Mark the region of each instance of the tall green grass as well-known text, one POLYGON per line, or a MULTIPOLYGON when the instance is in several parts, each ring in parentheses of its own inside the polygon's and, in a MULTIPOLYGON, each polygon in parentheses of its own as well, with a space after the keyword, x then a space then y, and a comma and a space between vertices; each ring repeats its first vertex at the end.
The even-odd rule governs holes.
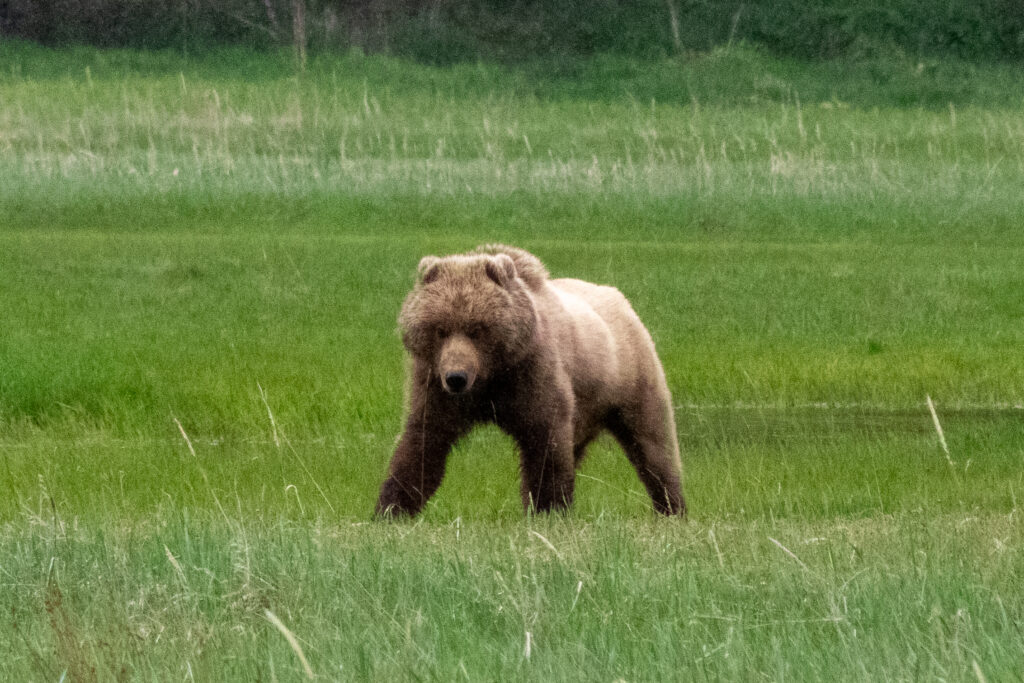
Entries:
POLYGON ((10 609, 3 635, 13 646, 3 668, 12 679, 196 678, 305 680, 299 657, 267 617, 268 610, 292 632, 316 676, 333 680, 426 679, 674 679, 683 676, 729 679, 862 680, 866 678, 1010 680, 1018 673, 1020 646, 1020 524, 1003 516, 880 516, 868 523, 852 521, 666 525, 647 520, 539 520, 482 526, 473 522, 366 528, 281 521, 260 526, 198 521, 185 511, 166 517, 162 527, 113 533, 37 527, 38 533, 4 545, 9 581, 17 583, 22 601, 10 609))
POLYGON ((185 62, 166 54, 48 50, 0 44, 0 493, 0 677, 7 679, 292 679, 306 676, 286 629, 318 678, 341 679, 898 679, 1003 680, 1015 675, 1022 646, 1019 499, 1024 483, 1023 275, 1024 149, 1020 74, 959 64, 804 64, 771 59, 745 48, 649 64, 602 59, 567 71, 549 66, 428 68, 380 58, 324 58, 295 75, 284 58, 229 51, 185 62), (369 514, 401 423, 404 364, 395 318, 419 257, 494 241, 511 242, 535 251, 555 273, 616 285, 628 295, 654 336, 673 391, 692 513, 688 524, 654 520, 637 478, 612 441, 600 441, 580 471, 576 507, 567 517, 523 519, 512 443, 495 429, 479 430, 455 449, 445 483, 418 522, 370 524, 369 514), (925 401, 932 396, 950 453, 944 452, 925 401))

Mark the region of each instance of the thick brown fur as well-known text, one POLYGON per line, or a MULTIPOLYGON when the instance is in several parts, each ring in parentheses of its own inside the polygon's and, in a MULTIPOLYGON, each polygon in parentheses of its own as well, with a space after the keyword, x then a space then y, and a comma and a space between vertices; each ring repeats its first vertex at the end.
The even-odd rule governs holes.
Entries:
POLYGON ((679 454, 670 393, 650 335, 619 290, 574 279, 552 279, 537 257, 513 246, 487 245, 467 254, 421 259, 417 284, 405 300, 399 318, 403 342, 413 360, 407 421, 376 505, 377 515, 417 514, 440 485, 451 446, 477 423, 493 422, 513 437, 520 450, 523 507, 541 511, 563 509, 572 503, 575 473, 589 443, 604 429, 619 441, 650 495, 655 510, 664 514, 685 514, 679 454))

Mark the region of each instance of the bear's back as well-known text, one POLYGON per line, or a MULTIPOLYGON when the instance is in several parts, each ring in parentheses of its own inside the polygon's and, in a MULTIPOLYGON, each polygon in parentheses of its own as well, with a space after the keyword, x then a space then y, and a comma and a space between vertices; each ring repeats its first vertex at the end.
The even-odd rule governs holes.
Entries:
POLYGON ((643 325, 625 296, 615 287, 596 284, 572 278, 560 278, 549 281, 552 287, 580 301, 596 315, 609 330, 617 344, 636 342, 648 336, 643 325))
POLYGON ((555 295, 557 311, 546 306, 545 317, 556 329, 562 358, 579 394, 591 394, 598 404, 615 403, 634 391, 637 378, 646 377, 660 370, 653 343, 646 329, 623 294, 615 288, 569 278, 549 280, 548 285, 555 295))

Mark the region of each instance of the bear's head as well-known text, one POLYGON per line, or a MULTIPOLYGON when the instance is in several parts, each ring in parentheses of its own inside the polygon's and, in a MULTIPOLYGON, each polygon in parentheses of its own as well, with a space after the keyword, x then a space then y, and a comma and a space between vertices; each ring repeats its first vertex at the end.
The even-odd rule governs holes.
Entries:
POLYGON ((453 394, 468 393, 494 376, 513 367, 526 356, 532 344, 537 324, 537 316, 532 299, 512 260, 506 253, 447 256, 443 258, 428 256, 420 260, 417 284, 405 300, 399 318, 404 346, 412 356, 430 368, 430 381, 437 381, 446 392, 453 394))

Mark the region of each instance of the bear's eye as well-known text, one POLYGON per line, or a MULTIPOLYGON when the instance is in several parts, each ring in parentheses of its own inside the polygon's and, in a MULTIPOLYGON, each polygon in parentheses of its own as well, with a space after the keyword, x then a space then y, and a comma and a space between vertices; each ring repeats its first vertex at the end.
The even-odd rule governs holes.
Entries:
POLYGON ((466 335, 472 339, 476 339, 483 335, 483 327, 478 324, 469 326, 466 330, 466 335))
POLYGON ((440 340, 446 339, 449 335, 447 330, 443 328, 435 328, 435 337, 440 340))

